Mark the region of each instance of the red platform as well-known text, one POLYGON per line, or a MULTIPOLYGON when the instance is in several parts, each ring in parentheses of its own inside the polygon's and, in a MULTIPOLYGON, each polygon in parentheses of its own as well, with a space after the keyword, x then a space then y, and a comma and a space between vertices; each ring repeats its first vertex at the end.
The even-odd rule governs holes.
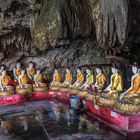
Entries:
POLYGON ((88 101, 86 102, 87 108, 88 108, 90 112, 89 111, 90 115, 91 115, 101 121, 105 123, 113 128, 115 128, 117 130, 128 132, 133 132, 140 131, 140 115, 127 115, 116 112, 111 109, 112 108, 101 107, 97 105, 95 105, 92 101, 88 101))

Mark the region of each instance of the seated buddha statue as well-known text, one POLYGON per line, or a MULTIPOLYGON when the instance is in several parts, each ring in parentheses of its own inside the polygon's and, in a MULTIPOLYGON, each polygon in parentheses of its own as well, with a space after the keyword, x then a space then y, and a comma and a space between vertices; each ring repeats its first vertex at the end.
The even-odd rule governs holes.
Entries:
POLYGON ((32 80, 33 80, 35 73, 36 75, 36 71, 35 64, 32 62, 30 62, 29 65, 26 70, 27 70, 27 74, 31 81, 32 80))
POLYGON ((94 77, 90 69, 86 69, 86 75, 87 73, 86 78, 86 79, 85 83, 81 86, 82 89, 86 89, 90 87, 90 85, 93 85, 94 81, 94 77))
POLYGON ((72 74, 70 69, 68 68, 67 67, 66 72, 65 79, 63 83, 62 82, 62 87, 69 87, 72 83, 72 74))
POLYGON ((101 68, 99 67, 97 67, 96 70, 97 75, 96 76, 96 81, 94 85, 92 87, 94 91, 96 89, 102 91, 104 89, 106 81, 106 78, 101 68))
POLYGON ((114 106, 116 104, 117 100, 119 97, 120 92, 123 90, 123 79, 121 74, 118 68, 116 67, 118 66, 113 65, 111 68, 112 73, 109 86, 105 89, 101 95, 98 100, 98 103, 101 105, 110 106, 114 106))
POLYGON ((61 84, 61 76, 58 70, 59 69, 56 69, 54 70, 53 79, 51 83, 51 86, 58 86, 58 88, 61 84))
POLYGON ((36 84, 33 84, 33 90, 37 92, 43 92, 47 90, 47 86, 46 83, 43 82, 43 75, 42 75, 40 70, 38 69, 36 72, 35 76, 34 74, 34 83, 36 84))
POLYGON ((18 77, 21 73, 22 67, 21 69, 21 64, 19 63, 18 62, 13 70, 14 79, 17 81, 18 81, 18 77))
POLYGON ((132 69, 133 75, 131 79, 131 85, 129 89, 124 92, 120 95, 120 101, 118 101, 116 105, 116 109, 122 112, 129 113, 139 113, 140 111, 140 77, 139 68, 137 63, 135 63, 132 65, 132 69))
POLYGON ((30 83, 30 80, 28 76, 25 71, 26 70, 22 70, 20 75, 18 77, 18 82, 19 84, 16 88, 16 92, 20 94, 32 93, 32 86, 28 83, 30 83))
POLYGON ((0 76, 0 94, 3 95, 9 95, 14 93, 14 89, 10 84, 10 82, 11 78, 6 74, 6 70, 3 70, 1 75, 0 76))
POLYGON ((82 85, 84 81, 84 76, 80 68, 78 68, 77 71, 77 77, 75 83, 71 86, 73 87, 80 88, 82 85))
POLYGON ((116 65, 113 65, 111 68, 112 73, 109 86, 104 90, 106 92, 110 94, 113 93, 119 92, 119 94, 122 90, 123 92, 123 78, 119 70, 116 65))
POLYGON ((140 95, 140 77, 139 68, 137 63, 135 63, 132 65, 132 69, 133 75, 131 79, 131 87, 123 93, 121 94, 120 99, 123 99, 121 98, 126 97, 131 98, 131 97, 140 95))

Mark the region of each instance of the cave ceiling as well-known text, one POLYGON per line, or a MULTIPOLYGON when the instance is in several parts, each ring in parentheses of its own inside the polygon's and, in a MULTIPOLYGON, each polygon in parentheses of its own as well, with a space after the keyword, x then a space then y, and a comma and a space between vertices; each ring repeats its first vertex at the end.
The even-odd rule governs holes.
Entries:
POLYGON ((0 53, 11 54, 13 55, 15 52, 28 53, 37 53, 41 51, 45 51, 59 45, 68 44, 72 41, 76 39, 88 39, 96 42, 96 47, 101 53, 111 48, 119 48, 119 52, 125 51, 128 52, 133 50, 133 46, 138 46, 140 43, 140 31, 139 24, 140 16, 139 12, 140 6, 140 0, 134 0, 136 1, 128 0, 0 0, 0 53))

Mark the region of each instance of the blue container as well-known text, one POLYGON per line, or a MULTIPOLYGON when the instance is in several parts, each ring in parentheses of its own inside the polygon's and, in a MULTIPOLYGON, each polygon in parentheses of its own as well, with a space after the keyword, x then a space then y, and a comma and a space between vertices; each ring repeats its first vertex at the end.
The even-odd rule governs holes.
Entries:
POLYGON ((75 109, 79 109, 80 102, 80 98, 77 96, 72 96, 70 99, 70 104, 71 108, 75 109))

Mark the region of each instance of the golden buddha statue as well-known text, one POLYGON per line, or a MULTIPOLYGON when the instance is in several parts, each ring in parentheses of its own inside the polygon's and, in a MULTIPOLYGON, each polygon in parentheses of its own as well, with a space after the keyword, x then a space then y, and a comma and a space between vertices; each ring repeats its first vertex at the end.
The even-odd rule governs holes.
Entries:
POLYGON ((43 84, 43 75, 42 75, 40 70, 38 69, 36 72, 35 76, 34 74, 34 82, 35 84, 33 86, 33 91, 38 92, 45 92, 47 90, 47 86, 44 82, 43 84))
POLYGON ((123 90, 123 78, 118 68, 116 67, 118 66, 113 65, 111 68, 111 70, 113 74, 111 76, 110 82, 109 86, 105 89, 103 93, 99 99, 99 101, 100 103, 105 105, 110 106, 114 105, 119 97, 120 92, 124 91, 123 90))
POLYGON ((62 82, 62 87, 69 87, 72 83, 72 74, 70 69, 68 68, 67 67, 66 72, 65 79, 63 83, 62 82))
POLYGON ((18 76, 18 80, 19 86, 16 87, 16 91, 19 95, 20 94, 32 93, 32 86, 29 84, 30 80, 28 76, 25 72, 25 70, 22 70, 20 75, 18 76))
POLYGON ((19 62, 15 65, 17 66, 13 69, 13 74, 16 81, 18 81, 18 76, 20 75, 22 70, 21 65, 19 62))
POLYGON ((139 68, 137 63, 135 63, 132 65, 132 69, 133 75, 131 79, 131 87, 120 95, 120 100, 121 101, 117 102, 116 108, 121 111, 123 112, 130 113, 135 113, 139 112, 140 108, 140 77, 139 68))
POLYGON ((85 83, 81 86, 82 89, 86 89, 90 87, 90 85, 93 85, 94 81, 94 77, 90 69, 86 69, 86 75, 87 73, 86 78, 86 79, 85 83))
POLYGON ((11 78, 6 74, 6 70, 3 70, 1 75, 0 76, 0 95, 9 95, 14 93, 14 88, 13 87, 9 85, 11 78))
POLYGON ((74 82, 73 87, 80 88, 80 85, 81 87, 84 81, 84 76, 80 68, 78 68, 77 71, 77 79, 75 83, 74 82))
POLYGON ((34 76, 36 73, 36 69, 33 62, 30 62, 29 65, 26 70, 27 70, 27 74, 31 81, 32 79, 33 81, 34 76))

